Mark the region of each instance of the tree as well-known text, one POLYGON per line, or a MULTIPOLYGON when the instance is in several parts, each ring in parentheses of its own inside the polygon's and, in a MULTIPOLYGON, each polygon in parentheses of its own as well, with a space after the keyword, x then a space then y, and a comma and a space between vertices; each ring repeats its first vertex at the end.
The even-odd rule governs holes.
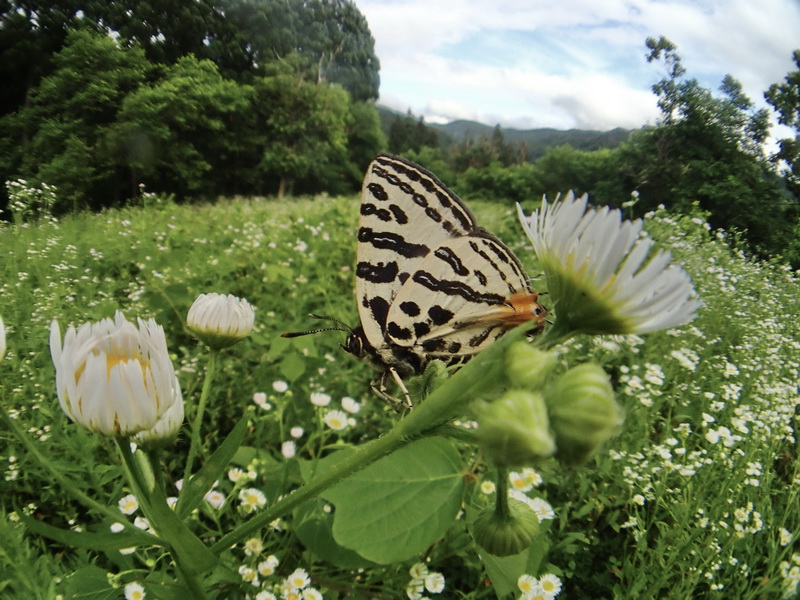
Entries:
POLYGON ((800 49, 793 52, 793 61, 798 69, 787 74, 783 83, 773 83, 765 94, 765 98, 778 114, 778 122, 794 129, 795 134, 794 138, 784 138, 779 141, 779 149, 772 159, 776 163, 784 162, 788 168, 786 175, 787 182, 796 199, 800 199, 800 49))
POLYGON ((116 123, 107 136, 107 142, 120 163, 130 170, 131 194, 135 194, 140 182, 145 181, 148 188, 188 196, 235 192, 247 167, 255 167, 255 161, 248 163, 246 158, 253 123, 247 116, 250 112, 253 89, 222 78, 216 65, 209 60, 199 60, 192 55, 181 58, 175 65, 167 67, 159 81, 143 85, 126 97, 116 123))
POLYGON ((237 52, 247 54, 253 73, 261 75, 268 74, 264 69, 270 63, 287 61, 293 54, 300 58, 295 64, 303 76, 318 83, 336 83, 348 91, 354 101, 376 100, 378 96, 380 62, 374 52, 374 41, 365 18, 351 0, 217 0, 227 20, 234 26, 238 33, 230 43, 238 44, 237 52))
POLYGON ((426 125, 422 116, 416 118, 409 110, 406 115, 398 117, 392 121, 389 130, 388 146, 390 151, 395 154, 401 154, 409 151, 418 152, 424 147, 438 147, 438 133, 426 125))
POLYGON ((257 127, 261 136, 261 156, 258 170, 264 182, 277 181, 277 194, 282 197, 297 182, 303 180, 306 186, 320 185, 331 176, 331 166, 345 164, 347 157, 347 131, 349 112, 349 97, 341 87, 310 83, 291 74, 281 74, 257 79, 255 83, 255 106, 258 120, 257 127))
POLYGON ((54 71, 42 79, 39 85, 30 92, 28 104, 0 121, 1 138, 5 140, 3 174, 7 180, 14 175, 35 181, 43 181, 58 188, 60 200, 74 208, 91 198, 93 206, 105 206, 120 198, 118 165, 102 143, 126 96, 140 85, 152 70, 139 48, 123 49, 111 38, 84 29, 68 33, 64 48, 53 57, 54 71))
POLYGON ((763 110, 757 111, 736 80, 728 75, 723 81, 717 96, 693 79, 688 79, 676 47, 667 38, 647 39, 648 61, 663 61, 666 67, 666 76, 653 87, 662 114, 657 127, 646 128, 632 137, 629 145, 620 150, 620 169, 641 193, 638 211, 647 211, 661 204, 678 211, 689 211, 694 204, 709 212, 712 226, 741 230, 754 249, 764 255, 782 252, 788 245, 796 215, 786 204, 776 177, 765 158, 763 143, 769 131, 768 114, 763 110))

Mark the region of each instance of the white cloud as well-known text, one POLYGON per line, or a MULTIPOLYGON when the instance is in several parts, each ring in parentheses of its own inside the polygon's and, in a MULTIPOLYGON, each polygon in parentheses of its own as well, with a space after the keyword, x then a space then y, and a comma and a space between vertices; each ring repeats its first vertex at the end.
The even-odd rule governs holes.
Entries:
POLYGON ((689 2, 682 0, 566 0, 559 3, 533 3, 528 0, 501 0, 492 4, 481 0, 447 0, 434 5, 428 0, 357 0, 357 4, 367 18, 376 41, 376 51, 381 61, 381 102, 400 111, 409 109, 430 119, 467 118, 510 126, 607 129, 614 127, 635 128, 655 119, 657 112, 650 86, 663 75, 658 66, 646 64, 645 37, 664 35, 676 43, 690 77, 696 77, 707 87, 716 88, 727 72, 740 80, 753 100, 760 101, 764 90, 792 69, 791 51, 800 45, 800 5, 793 0, 742 0, 689 2))

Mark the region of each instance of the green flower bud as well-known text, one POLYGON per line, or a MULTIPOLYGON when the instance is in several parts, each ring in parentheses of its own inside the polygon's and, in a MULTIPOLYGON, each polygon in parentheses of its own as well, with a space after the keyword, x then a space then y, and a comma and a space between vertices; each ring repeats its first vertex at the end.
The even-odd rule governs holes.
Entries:
POLYGON ((420 377, 410 381, 408 386, 413 395, 421 398, 425 398, 446 381, 449 376, 446 364, 440 360, 432 360, 426 367, 423 373, 420 377))
POLYGON ((498 466, 515 466, 528 465, 553 454, 556 448, 555 442, 550 431, 546 403, 541 393, 524 390, 509 390, 500 398, 479 408, 477 438, 484 453, 498 466))
POLYGON ((506 374, 514 387, 533 389, 540 389, 543 385, 546 378, 558 361, 557 353, 539 350, 527 342, 519 341, 510 346, 506 354, 506 374))
POLYGON ((602 368, 592 362, 572 368, 558 378, 554 385, 545 392, 545 398, 549 413, 551 426, 555 435, 558 450, 557 455, 563 461, 572 464, 584 462, 594 455, 601 446, 618 432, 624 420, 623 410, 616 401, 608 376, 602 368))
POLYGON ((517 554, 529 548, 540 532, 540 524, 538 518, 532 509, 519 500, 509 499, 508 514, 504 515, 499 514, 493 509, 488 510, 479 515, 475 521, 472 528, 474 538, 478 545, 491 555, 503 557, 517 554))

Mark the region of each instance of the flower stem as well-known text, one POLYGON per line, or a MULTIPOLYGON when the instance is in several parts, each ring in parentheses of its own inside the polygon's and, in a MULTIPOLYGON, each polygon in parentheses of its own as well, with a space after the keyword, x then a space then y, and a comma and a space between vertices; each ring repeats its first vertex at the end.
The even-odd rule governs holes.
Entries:
POLYGON ((517 328, 474 358, 470 363, 432 392, 429 397, 401 419, 388 434, 361 447, 325 472, 313 478, 303 486, 292 492, 264 511, 227 534, 210 548, 213 553, 218 554, 273 521, 285 515, 304 502, 313 499, 326 489, 366 467, 375 461, 414 440, 431 433, 449 420, 466 412, 470 403, 483 394, 491 392, 492 388, 502 384, 504 379, 505 351, 510 344, 524 336, 533 323, 517 328))
POLYGON ((190 447, 185 466, 183 479, 184 483, 188 482, 191 475, 194 461, 200 449, 200 432, 205 409, 210 391, 212 382, 215 375, 219 355, 219 351, 215 349, 211 349, 209 360, 199 402, 196 409, 191 429, 191 440, 190 447))
POLYGON ((496 494, 495 515, 506 520, 510 518, 508 499, 508 471, 506 467, 497 466, 496 487, 496 494))

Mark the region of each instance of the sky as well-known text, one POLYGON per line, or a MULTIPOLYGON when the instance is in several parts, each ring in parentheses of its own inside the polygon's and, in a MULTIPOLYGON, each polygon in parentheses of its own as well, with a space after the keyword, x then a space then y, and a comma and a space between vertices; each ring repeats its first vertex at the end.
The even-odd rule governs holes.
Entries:
POLYGON ((760 107, 766 106, 762 92, 797 68, 792 61, 792 51, 800 48, 800 0, 354 0, 369 23, 381 64, 380 104, 404 113, 408 110, 430 123, 466 119, 507 128, 529 129, 538 128, 606 130, 618 127, 634 129, 655 122, 659 114, 651 87, 667 73, 662 63, 647 63, 645 39, 663 35, 676 44, 689 78, 695 78, 705 87, 716 91, 727 73, 743 83, 745 93, 760 107))

